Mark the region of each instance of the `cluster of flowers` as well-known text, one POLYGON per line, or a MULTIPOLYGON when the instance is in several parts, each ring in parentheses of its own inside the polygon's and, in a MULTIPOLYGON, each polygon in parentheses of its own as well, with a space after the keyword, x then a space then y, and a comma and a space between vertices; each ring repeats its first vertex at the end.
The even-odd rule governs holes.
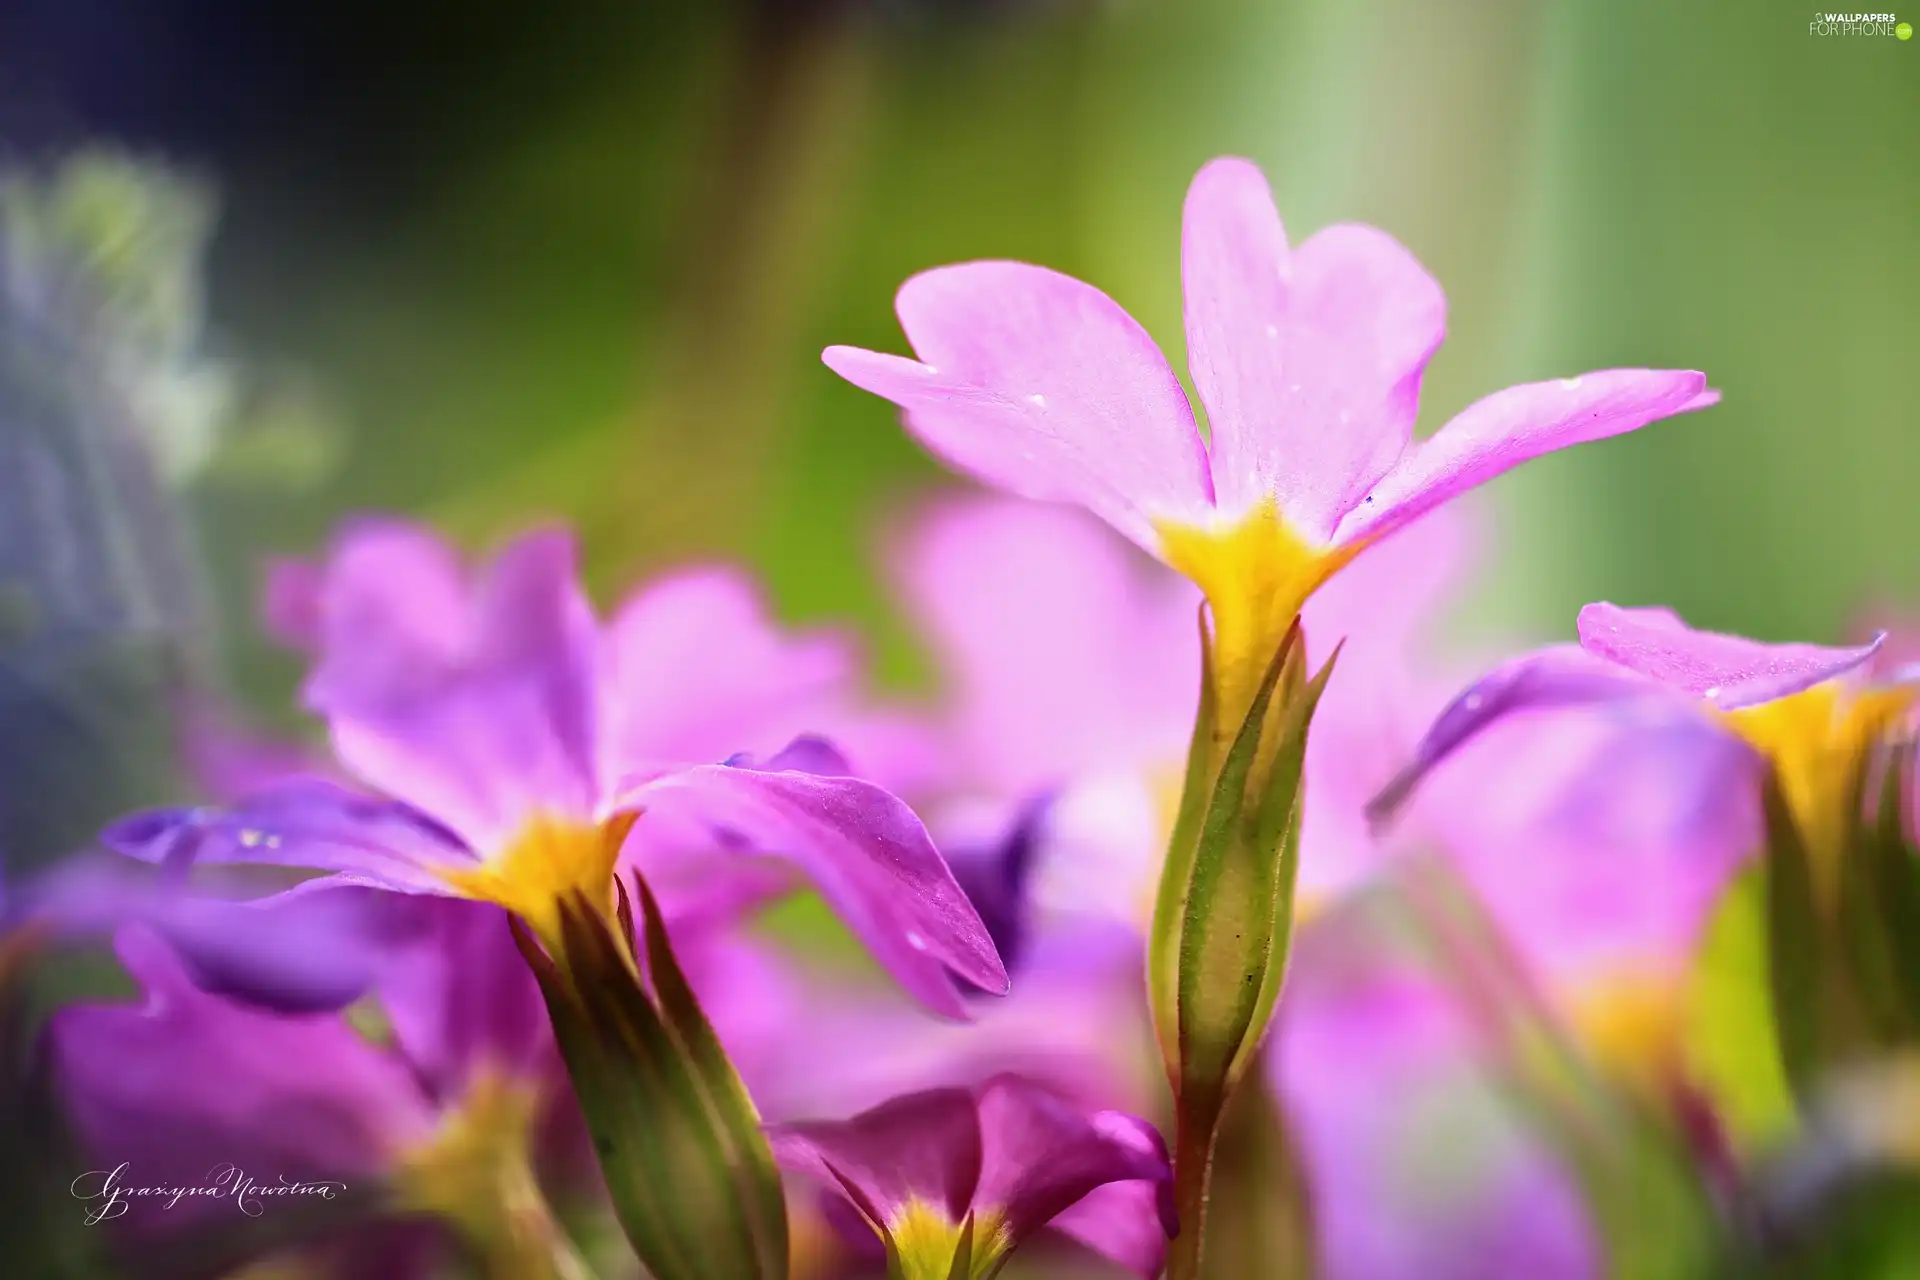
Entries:
MULTIPOLYGON (((297 770, 245 753, 207 772, 215 804, 134 814, 103 833, 108 849, 159 868, 140 884, 92 867, 18 890, 7 919, 17 935, 109 930, 144 1000, 63 1008, 45 1030, 53 1082, 83 1146, 141 1183, 195 1184, 214 1166, 381 1189, 372 1215, 438 1224, 403 1236, 336 1232, 307 1255, 352 1275, 403 1269, 454 1239, 501 1276, 575 1273, 549 1200, 607 1201, 651 1273, 664 1278, 839 1273, 865 1264, 932 1280, 995 1275, 1016 1246, 1050 1228, 1144 1276, 1218 1274, 1278 1274, 1285 1242, 1239 1227, 1293 1221, 1323 1275, 1599 1275, 1619 1247, 1606 1192, 1649 1166, 1615 1157, 1644 1130, 1709 1208, 1735 1142, 1682 1042, 1683 1002, 1706 923, 1749 867, 1791 848, 1810 888, 1769 915, 1827 921, 1911 705, 1906 686, 1861 677, 1878 649, 1772 645, 1691 630, 1666 610, 1588 606, 1575 644, 1523 655, 1469 685, 1423 654, 1469 548, 1451 498, 1531 457, 1712 404, 1700 373, 1616 369, 1494 393, 1421 442, 1411 437, 1423 370, 1444 336, 1443 294, 1405 249, 1373 228, 1337 225, 1290 249, 1259 172, 1227 159, 1207 166, 1188 195, 1183 253, 1187 349, 1208 441, 1174 372, 1142 328, 1096 288, 1032 265, 983 261, 917 275, 897 299, 914 358, 834 347, 828 366, 903 408, 906 428, 957 469, 1020 498, 950 498, 913 527, 893 568, 945 678, 936 709, 887 707, 865 690, 844 636, 782 630, 744 574, 693 570, 647 583, 602 621, 579 589, 569 537, 535 531, 472 568, 429 530, 393 520, 349 524, 322 560, 273 568, 267 623, 310 661, 302 698, 327 727, 332 757, 297 770), (893 983, 827 969, 752 926, 769 904, 810 883, 893 983), (237 867, 326 872, 261 896, 232 897, 237 867)), ((1827 1022, 1795 1038, 1778 1010, 1789 1074, 1839 1054, 1827 1022)), ((126 1231, 179 1225, 173 1217, 133 1207, 126 1231)))

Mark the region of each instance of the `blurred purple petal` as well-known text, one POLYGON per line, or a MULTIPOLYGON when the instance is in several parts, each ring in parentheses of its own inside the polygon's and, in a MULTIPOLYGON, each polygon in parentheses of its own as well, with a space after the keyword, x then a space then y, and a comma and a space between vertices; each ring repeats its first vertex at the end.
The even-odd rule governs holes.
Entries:
POLYGON ((1447 1280, 1481 1280, 1488 1276, 1525 1276, 1556 1280, 1586 1280, 1599 1274, 1600 1255, 1575 1182, 1527 1128, 1525 1117, 1502 1091, 1496 1068, 1454 996, 1429 974, 1348 954, 1350 940, 1322 934, 1302 939, 1270 1062, 1275 1085, 1288 1111, 1313 1186, 1320 1272, 1328 1280, 1369 1280, 1412 1275, 1447 1280))
POLYGON ((231 902, 174 894, 159 903, 151 923, 173 947, 201 989, 282 1013, 310 1013, 341 1009, 368 990, 385 961, 381 940, 374 934, 369 898, 382 891, 351 885, 331 885, 249 902, 231 902))
POLYGON ((615 761, 715 760, 737 751, 771 751, 806 729, 817 728, 846 699, 855 671, 855 649, 849 638, 832 632, 784 633, 779 629, 756 585, 742 572, 727 567, 684 571, 650 582, 623 604, 605 630, 613 682, 607 701, 615 761))
POLYGON ((1184 753, 1199 689, 1198 590, 1145 557, 1084 513, 1024 501, 975 496, 936 503, 906 533, 894 576, 940 660, 950 693, 944 724, 955 745, 960 784, 1016 797, 1057 786, 1090 769, 1160 766, 1184 753))
POLYGON ((382 962, 382 935, 377 921, 375 891, 318 879, 284 894, 246 901, 197 896, 183 885, 123 865, 78 858, 40 877, 23 893, 19 910, 59 938, 77 939, 111 935, 127 925, 144 924, 166 939, 195 983, 204 990, 280 1012, 301 1013, 341 1008, 367 990, 382 962))
POLYGON ((593 812, 598 776, 595 715, 597 638, 591 610, 576 582, 574 543, 560 531, 532 532, 509 544, 466 586, 448 550, 431 548, 432 534, 393 526, 350 529, 334 552, 323 593, 324 635, 321 657, 306 686, 307 703, 327 720, 339 756, 361 779, 446 821, 478 848, 498 843, 536 809, 576 816, 593 812))
POLYGON ((550 1025, 538 984, 514 945, 505 910, 490 904, 416 895, 390 905, 410 918, 411 936, 391 949, 376 988, 397 1043, 434 1097, 445 1100, 460 1098, 476 1069, 505 1070, 517 1078, 543 1078, 556 1068, 550 1025))
POLYGON ((1787 696, 1861 666, 1876 654, 1887 639, 1884 631, 1866 646, 1837 648, 1805 644, 1769 644, 1729 634, 1691 629, 1672 611, 1660 608, 1625 608, 1602 602, 1584 606, 1577 621, 1582 648, 1644 677, 1729 711, 1787 696))
MULTIPOLYGON (((268 1185, 277 1178, 359 1181, 380 1174, 403 1145, 424 1138, 433 1121, 426 1100, 401 1062, 378 1051, 338 1016, 294 1017, 269 1014, 199 991, 168 947, 153 935, 130 929, 118 942, 121 958, 145 992, 144 1004, 73 1005, 54 1014, 47 1031, 58 1086, 88 1157, 103 1172, 125 1161, 129 1186, 206 1185, 219 1167, 233 1164, 268 1185)), ((190 1198, 164 1217, 155 1202, 132 1206, 129 1228, 170 1225, 215 1202, 190 1198)))
POLYGON ((1051 797, 1042 797, 1026 804, 997 839, 975 844, 947 844, 943 850, 950 869, 983 922, 1007 971, 1014 972, 1021 960, 1031 912, 1029 880, 1051 806, 1051 797))
POLYGON ((1368 811, 1376 823, 1388 821, 1430 772, 1497 721, 1525 711, 1592 704, 1654 694, 1659 690, 1641 677, 1569 644, 1539 650, 1501 665, 1469 687, 1440 713, 1414 750, 1411 762, 1372 800, 1368 811))

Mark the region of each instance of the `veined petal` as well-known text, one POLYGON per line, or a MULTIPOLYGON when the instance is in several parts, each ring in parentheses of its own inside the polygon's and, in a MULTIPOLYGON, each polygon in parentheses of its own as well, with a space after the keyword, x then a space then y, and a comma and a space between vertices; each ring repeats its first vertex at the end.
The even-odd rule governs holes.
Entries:
POLYGON ((1118 304, 1094 287, 1042 267, 992 260, 939 268, 912 277, 899 291, 896 310, 919 361, 845 347, 829 347, 822 358, 842 377, 903 407, 908 429, 950 464, 990 484, 1023 496, 1082 504, 1151 551, 1158 545, 1151 523, 1156 516, 1196 517, 1210 505, 1213 492, 1204 450, 1183 389, 1152 339, 1118 304))
POLYGON ((172 865, 196 863, 273 865, 333 871, 352 881, 409 892, 444 892, 443 869, 474 864, 475 856, 453 831, 406 804, 365 795, 319 779, 300 779, 269 789, 223 809, 187 808, 157 809, 128 815, 105 829, 99 838, 108 848, 143 861, 172 865))
POLYGON ((686 571, 656 580, 628 599, 608 627, 607 643, 612 665, 608 731, 616 761, 719 759, 740 749, 773 750, 818 721, 816 714, 846 694, 855 670, 852 640, 825 630, 788 635, 778 627, 756 585, 744 573, 727 567, 686 571))
POLYGON ((1416 414, 1421 375, 1445 333, 1445 295, 1407 250, 1378 229, 1354 225, 1332 226, 1309 239, 1290 259, 1281 222, 1261 172, 1248 161, 1229 158, 1211 162, 1196 177, 1186 202, 1182 259, 1190 367, 1211 428, 1212 475, 1220 507, 1241 512, 1272 496, 1294 526, 1314 541, 1328 541, 1341 515, 1382 476, 1406 447, 1416 414))
POLYGON ((363 780, 448 822, 476 847, 487 847, 511 833, 531 811, 591 815, 598 787, 593 697, 596 689, 597 638, 591 611, 576 582, 574 542, 559 530, 527 534, 502 550, 469 594, 434 587, 432 608, 413 603, 398 610, 390 586, 375 586, 389 562, 399 574, 418 547, 401 557, 389 538, 375 544, 349 543, 325 590, 326 629, 321 659, 307 687, 308 704, 328 720, 337 754, 363 780))
POLYGON ((861 779, 715 765, 676 770, 647 783, 628 799, 651 808, 677 801, 755 850, 792 859, 809 874, 832 906, 904 987, 935 1011, 961 1019, 968 1013, 953 976, 997 995, 1007 989, 1007 977, 987 929, 911 809, 885 790, 861 779))
POLYGON ((1623 608, 1604 601, 1584 606, 1577 621, 1581 647, 1638 674, 1729 711, 1795 694, 1864 664, 1883 646, 1885 632, 1863 647, 1830 647, 1807 644, 1769 644, 1734 635, 1690 629, 1677 615, 1664 608, 1623 608))
POLYGON ((1017 1076, 1003 1075, 984 1083, 977 1096, 984 1156, 974 1206, 982 1222, 1003 1222, 1007 1249, 1012 1247, 1098 1187, 1114 1183, 1143 1182, 1156 1189, 1150 1212, 1165 1236, 1178 1229, 1173 1210, 1170 1163, 1164 1140, 1148 1122, 1114 1110, 1087 1114, 1044 1089, 1017 1076))
POLYGON ((1718 393, 1707 388, 1704 374, 1690 371, 1619 369, 1585 374, 1575 378, 1515 386, 1486 397, 1472 405, 1428 439, 1412 446, 1372 490, 1339 521, 1335 541, 1349 545, 1382 536, 1446 501, 1530 459, 1566 447, 1631 431, 1657 420, 1717 403, 1718 393))

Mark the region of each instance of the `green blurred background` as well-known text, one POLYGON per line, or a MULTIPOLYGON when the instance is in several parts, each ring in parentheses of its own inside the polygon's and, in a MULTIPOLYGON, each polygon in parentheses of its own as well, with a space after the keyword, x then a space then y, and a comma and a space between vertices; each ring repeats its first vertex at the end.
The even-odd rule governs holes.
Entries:
POLYGON ((1920 41, 1810 36, 1806 9, 1781 3, 1461 0, 910 3, 341 7, 263 15, 234 4, 73 5, 18 0, 5 121, 32 146, 104 136, 189 164, 221 192, 209 308, 218 344, 251 366, 294 370, 331 442, 267 464, 214 468, 199 513, 242 686, 268 706, 290 689, 292 670, 251 635, 255 561, 264 550, 310 550, 344 510, 419 511, 482 543, 539 515, 581 524, 596 587, 609 594, 649 567, 695 554, 743 555, 763 570, 790 615, 846 617, 874 627, 888 678, 916 678, 911 646, 874 576, 877 534, 910 494, 942 479, 879 402, 837 382, 816 360, 829 341, 900 348, 890 296, 913 270, 971 256, 1020 256, 1092 279, 1133 310, 1178 358, 1178 215, 1186 181, 1213 154, 1242 152, 1265 166, 1294 239, 1337 219, 1373 221, 1407 242, 1448 289, 1453 334, 1428 380, 1423 430, 1500 385, 1615 364, 1699 366, 1726 395, 1713 412, 1538 464, 1497 487, 1503 555, 1487 618, 1561 635, 1584 600, 1668 601, 1700 623, 1778 638, 1836 636, 1870 599, 1912 597, 1920 555, 1909 498, 1920 445, 1909 392, 1920 323, 1920 41), (35 61, 20 32, 59 56, 35 61))

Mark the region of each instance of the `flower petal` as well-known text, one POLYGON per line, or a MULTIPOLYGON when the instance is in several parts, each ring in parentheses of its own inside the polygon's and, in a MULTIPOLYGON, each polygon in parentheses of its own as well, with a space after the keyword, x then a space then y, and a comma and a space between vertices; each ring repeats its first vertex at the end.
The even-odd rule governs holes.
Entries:
POLYGON ((1008 980, 986 928, 912 810, 891 794, 863 780, 790 771, 767 772, 715 764, 676 771, 649 782, 627 799, 651 808, 677 799, 692 814, 736 834, 755 850, 792 859, 810 875, 830 903, 903 986, 934 1010, 959 1019, 968 1009, 953 981, 954 975, 993 994, 1005 992, 1008 980))
POLYGON ((1769 644, 1733 635, 1691 629, 1670 610, 1625 608, 1602 602, 1587 605, 1579 614, 1578 629, 1582 648, 1634 672, 1729 711, 1793 694, 1866 663, 1885 642, 1884 632, 1868 645, 1841 648, 1802 644, 1769 644))
POLYGON ((1759 848, 1758 757, 1741 739, 1675 699, 1635 701, 1630 715, 1622 708, 1561 714, 1501 729, 1497 748, 1468 752, 1430 796, 1446 808, 1450 855, 1499 927, 1548 987, 1575 1001, 1611 979, 1681 983, 1705 922, 1736 869, 1759 848))
POLYGON ((246 901, 199 896, 183 885, 124 864, 82 857, 70 860, 23 887, 17 905, 24 916, 62 938, 109 937, 128 925, 145 925, 166 939, 199 988, 277 1012, 302 1013, 339 1009, 368 989, 380 964, 379 933, 369 900, 374 891, 319 880, 292 892, 246 901))
POLYGON ((843 346, 829 348, 822 357, 840 376, 905 408, 907 428, 927 446, 961 471, 1019 495, 1084 505, 1146 548, 1155 548, 1154 517, 1202 518, 1213 497, 1205 453, 1182 387, 1151 338, 1117 303, 1091 286, 1042 267, 994 260, 939 268, 914 276, 900 289, 896 308, 919 362, 843 346))
POLYGON ((270 630, 294 647, 312 652, 318 660, 304 691, 310 704, 381 704, 404 700, 444 679, 463 649, 469 615, 464 572, 457 552, 430 528, 397 519, 362 517, 345 522, 336 533, 324 562, 284 561, 269 567, 266 620, 270 630))
POLYGON ((391 585, 376 585, 386 572, 405 578, 422 549, 408 542, 405 556, 395 556, 392 541, 347 543, 328 578, 324 651, 306 690, 309 704, 328 720, 337 754, 361 779, 453 825, 475 847, 487 848, 504 839, 533 811, 591 815, 598 786, 594 717, 597 641, 592 613, 576 582, 574 545, 569 535, 553 530, 526 534, 501 551, 468 595, 452 593, 438 578, 419 575, 430 604, 397 605, 391 585))
POLYGON ((1114 1110, 1087 1114, 1044 1089, 1017 1076, 1003 1075, 986 1082, 978 1096, 983 1155, 974 1207, 979 1214, 1002 1212, 1012 1247, 1098 1187, 1117 1182, 1144 1182, 1156 1188, 1155 1212, 1165 1235, 1177 1229, 1171 1198, 1171 1169, 1165 1143, 1150 1123, 1114 1110))
POLYGON ((896 1098, 846 1120, 791 1123, 770 1127, 769 1136, 776 1159, 785 1167, 814 1176, 826 1186, 843 1191, 878 1229, 886 1229, 912 1201, 939 1209, 956 1227, 968 1213, 981 1172, 982 1134, 973 1096, 963 1088, 940 1088, 896 1098))
POLYGON ((936 650, 950 683, 949 733, 958 741, 960 785, 1016 795, 1054 787, 1087 769, 1161 766, 1184 751, 1190 732, 1199 682, 1198 591, 1183 578, 1144 558, 1082 512, 999 498, 944 501, 925 514, 908 535, 897 572, 903 592, 936 650))
POLYGON ((559 1070, 547 1011, 539 986, 512 939, 506 911, 492 904, 424 896, 389 901, 388 909, 401 916, 408 935, 402 944, 390 947, 378 981, 378 993, 401 1050, 436 1098, 458 1099, 477 1069, 504 1070, 516 1078, 540 1079, 559 1070))
MULTIPOLYGON (((207 1186, 225 1165, 262 1178, 359 1180, 379 1174, 402 1144, 425 1137, 432 1119, 425 1099, 400 1060, 380 1052, 337 1016, 289 1017, 260 1012, 196 989, 181 963, 157 937, 130 929, 118 941, 120 957, 146 992, 146 1004, 74 1005, 53 1014, 48 1033, 59 1086, 79 1136, 103 1171, 124 1161, 126 1186, 207 1186)), ((129 1227, 166 1224, 214 1203, 207 1197, 186 1197, 169 1216, 157 1212, 163 1201, 131 1205, 129 1227)))
POLYGON ((1426 440, 1413 445, 1366 497, 1340 520, 1335 540, 1344 545, 1384 535, 1459 494, 1486 482, 1529 459, 1566 447, 1631 431, 1659 419, 1708 406, 1718 401, 1718 393, 1707 389, 1703 373, 1620 368, 1568 379, 1515 386, 1480 399, 1426 440))
POLYGON ((1054 1218, 1050 1227, 1136 1274, 1150 1279, 1161 1275, 1170 1236, 1178 1227, 1169 1209, 1166 1185, 1137 1180, 1110 1183, 1096 1188, 1054 1218))
POLYGON ((409 892, 444 892, 438 868, 470 864, 475 856, 452 831, 408 805, 361 794, 319 779, 299 779, 268 789, 225 809, 185 808, 150 810, 126 816, 103 831, 100 838, 106 847, 139 860, 176 867, 194 863, 275 865, 334 871, 353 881, 409 892))
POLYGON ((1320 1273, 1334 1280, 1416 1275, 1444 1280, 1475 1280, 1496 1274, 1574 1280, 1597 1275, 1600 1255, 1578 1189, 1514 1103, 1459 997, 1432 976, 1373 956, 1329 956, 1327 943, 1351 951, 1352 935, 1337 940, 1325 932, 1305 936, 1288 987, 1287 1010, 1268 1061, 1311 1182, 1320 1273))
POLYGON ((1285 235, 1265 180, 1250 162, 1229 158, 1213 161, 1198 174, 1187 198, 1183 237, 1183 270, 1190 369, 1210 420, 1213 481, 1221 509, 1238 513, 1274 496, 1288 521, 1314 542, 1328 541, 1340 517, 1393 465, 1411 437, 1423 369, 1445 335, 1445 299, 1438 285, 1403 246, 1373 227, 1338 225, 1314 235, 1289 259, 1285 235))
POLYGON ((1430 772, 1490 726, 1511 715, 1534 709, 1586 705, 1661 694, 1651 682, 1573 645, 1558 645, 1539 650, 1502 664, 1468 688, 1442 711, 1420 740, 1409 763, 1369 805, 1369 814, 1376 823, 1389 820, 1430 772))
POLYGON ((685 572, 658 579, 627 600, 608 628, 607 642, 612 664, 612 688, 608 699, 616 760, 717 760, 738 749, 774 750, 805 729, 821 727, 821 715, 846 695, 854 673, 853 643, 832 632, 784 633, 772 619, 758 587, 739 570, 716 568, 685 572))
POLYGON ((1052 797, 1043 795, 1024 804, 996 837, 982 842, 946 846, 945 854, 949 867, 986 926, 1004 966, 1010 971, 1019 965, 1031 916, 1028 883, 1052 806, 1052 797))

